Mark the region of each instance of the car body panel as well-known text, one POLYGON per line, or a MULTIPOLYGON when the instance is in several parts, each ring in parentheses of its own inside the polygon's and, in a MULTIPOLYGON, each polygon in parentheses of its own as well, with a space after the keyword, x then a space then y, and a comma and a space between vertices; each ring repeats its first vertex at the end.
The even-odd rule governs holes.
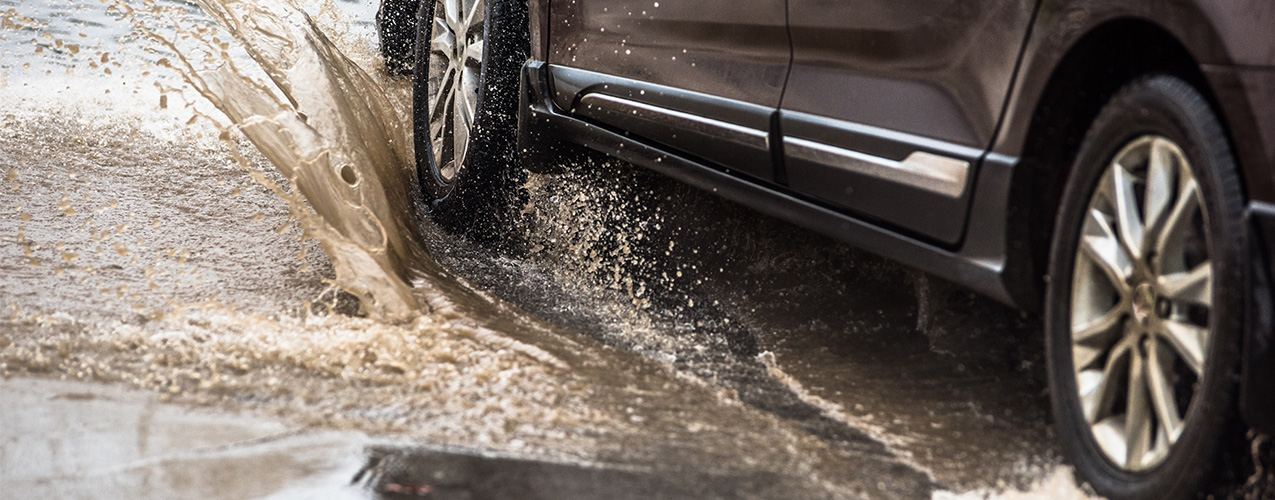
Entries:
MULTIPOLYGON (((762 114, 762 124, 753 123, 751 115, 742 123, 734 119, 741 109, 777 107, 788 70, 790 51, 783 3, 770 0, 699 0, 694 2, 641 0, 575 0, 554 3, 549 13, 551 32, 548 63, 585 72, 554 74, 555 96, 562 108, 580 111, 615 127, 637 126, 633 133, 656 132, 669 116, 683 124, 697 119, 759 130, 768 137, 770 126, 769 111, 762 114), (645 119, 626 120, 623 113, 638 118, 631 109, 620 110, 607 107, 616 101, 606 97, 623 99, 645 108, 645 119), (601 94, 591 106, 575 107, 589 93, 601 94), (561 88, 570 87, 576 94, 563 95, 561 88)), ((691 155, 716 160, 725 154, 735 167, 765 182, 774 178, 774 163, 767 144, 759 150, 753 140, 743 143, 710 134, 668 134, 658 138, 663 144, 691 155)))
POLYGON ((551 36, 548 62, 553 65, 582 69, 773 108, 778 105, 788 67, 790 54, 783 3, 772 0, 707 0, 685 1, 625 0, 572 0, 554 2, 551 11, 551 36))
POLYGON ((953 167, 963 164, 966 171, 957 177, 931 171, 927 176, 966 180, 974 178, 982 152, 990 146, 1037 0, 910 0, 887 2, 840 2, 828 0, 789 0, 789 12, 793 46, 793 65, 781 107, 780 125, 785 139, 784 175, 792 188, 948 245, 958 243, 963 235, 970 197, 963 184, 956 194, 939 194, 884 174, 897 170, 846 168, 845 162, 820 161, 786 146, 796 139, 842 148, 873 158, 904 163, 914 153, 934 154, 951 161, 938 162, 953 167), (913 210, 899 211, 898 200, 907 200, 913 210))
POLYGON ((789 0, 794 64, 781 108, 917 135, 981 150, 989 145, 1002 109, 1036 0, 907 0, 884 2, 845 2, 829 0, 789 0))

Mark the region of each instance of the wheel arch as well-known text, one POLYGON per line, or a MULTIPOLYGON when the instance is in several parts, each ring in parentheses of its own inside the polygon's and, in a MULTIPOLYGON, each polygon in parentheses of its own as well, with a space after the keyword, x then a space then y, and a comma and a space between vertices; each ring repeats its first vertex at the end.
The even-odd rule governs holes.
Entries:
POLYGON ((1187 81, 1203 94, 1219 117, 1224 117, 1214 92, 1199 63, 1187 46, 1167 29, 1146 19, 1126 16, 1112 18, 1094 26, 1060 52, 1033 105, 1021 112, 1022 134, 1017 140, 1020 161, 1011 190, 1011 217, 1009 241, 1027 243, 1013 248, 1017 251, 1010 258, 1024 261, 1015 268, 1025 271, 1034 285, 1036 310, 1043 310, 1044 282, 1057 209, 1068 176, 1081 142, 1101 109, 1121 87, 1140 77, 1152 74, 1168 74, 1187 81))

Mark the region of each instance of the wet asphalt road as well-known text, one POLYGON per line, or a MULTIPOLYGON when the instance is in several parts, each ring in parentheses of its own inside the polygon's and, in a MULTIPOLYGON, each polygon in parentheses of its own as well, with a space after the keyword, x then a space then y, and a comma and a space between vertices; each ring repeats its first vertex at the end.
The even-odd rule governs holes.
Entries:
MULTIPOLYGON (((979 301, 871 257, 617 164, 601 179, 582 174, 542 180, 521 232, 529 239, 519 255, 501 254, 435 232, 430 244, 450 270, 507 299, 506 305, 564 327, 561 331, 512 337, 569 364, 565 373, 489 339, 478 341, 437 333, 409 354, 396 344, 421 332, 340 316, 353 313, 349 301, 324 290, 325 260, 287 221, 287 207, 229 163, 219 148, 136 132, 135 124, 75 122, 37 114, 6 122, 0 160, 18 166, 17 187, 8 186, 2 251, 7 313, 0 345, 8 401, 20 401, 4 446, 6 480, 22 498, 58 489, 86 497, 105 481, 128 497, 206 496, 219 471, 242 471, 243 454, 205 456, 206 442, 172 439, 173 457, 150 458, 142 445, 124 445, 157 396, 65 397, 119 389, 62 389, 28 377, 106 381, 147 389, 170 401, 274 416, 285 429, 349 428, 395 442, 352 455, 367 437, 321 447, 266 444, 249 452, 331 464, 324 496, 350 493, 330 477, 353 479, 366 453, 377 463, 357 484, 392 493, 411 486, 443 487, 427 464, 445 463, 469 471, 460 479, 477 498, 500 498, 508 491, 569 491, 578 498, 661 496, 679 498, 927 498, 942 490, 1057 487, 1051 445, 1030 361, 1019 359, 1016 336, 994 333, 996 354, 947 338, 940 354, 919 326, 964 327, 948 313, 920 312, 917 291, 931 301, 979 301), (565 192, 612 193, 614 185, 638 180, 650 187, 645 199, 693 209, 688 220, 658 218, 673 231, 627 247, 629 258, 570 261, 572 252, 603 253, 651 206, 602 202, 569 219, 600 232, 549 241, 558 216, 535 212, 565 192), (192 453, 212 479, 151 487, 135 479, 192 453), (109 427, 77 415, 98 399, 112 401, 128 424, 109 427), (650 287, 651 303, 634 300, 619 281, 654 282, 681 273, 681 279, 650 287)), ((312 479, 305 468, 266 477, 241 472, 235 482, 253 485, 224 498, 290 494, 312 479)), ((256 420, 231 414, 218 416, 232 427, 256 420)), ((987 316, 976 310, 962 320, 983 326, 987 316)))
MULTIPOLYGON (((283 201, 260 181, 286 184, 248 144, 249 168, 239 168, 214 127, 188 118, 205 109, 99 6, 0 0, 7 21, 0 33, 0 338, 0 498, 901 498, 1085 498, 1056 451, 1047 409, 1037 321, 951 285, 629 166, 585 161, 560 176, 532 176, 523 217, 507 230, 509 248, 493 249, 457 240, 423 222, 430 254, 444 266, 438 286, 484 299, 470 303, 467 322, 429 315, 401 325, 360 317, 355 300, 330 288, 333 269, 317 243, 304 237, 283 201)), ((343 49, 385 81, 392 102, 405 103, 407 82, 387 78, 369 54, 367 5, 343 4, 323 16, 343 49)), ((1265 483, 1238 488, 1248 470, 1238 464, 1223 494, 1260 498, 1265 483)))

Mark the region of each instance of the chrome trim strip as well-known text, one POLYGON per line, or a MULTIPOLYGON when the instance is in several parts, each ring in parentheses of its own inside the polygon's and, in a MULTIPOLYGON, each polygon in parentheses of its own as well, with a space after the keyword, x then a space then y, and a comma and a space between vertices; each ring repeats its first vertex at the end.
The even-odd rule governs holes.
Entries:
POLYGON ((729 142, 764 150, 769 148, 768 132, 714 119, 608 95, 596 93, 590 93, 581 98, 575 112, 585 116, 601 119, 595 109, 602 111, 627 115, 675 130, 687 131, 693 133, 717 137, 729 142))
POLYGON ((913 187, 952 198, 958 198, 964 193, 970 168, 970 162, 921 151, 912 152, 902 162, 833 146, 809 140, 786 136, 783 139, 786 156, 827 165, 913 187))

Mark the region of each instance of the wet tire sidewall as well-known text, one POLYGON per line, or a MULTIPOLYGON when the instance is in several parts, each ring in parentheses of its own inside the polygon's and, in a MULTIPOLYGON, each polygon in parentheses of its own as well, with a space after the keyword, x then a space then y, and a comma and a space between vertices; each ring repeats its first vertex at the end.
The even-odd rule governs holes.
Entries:
POLYGON ((1207 485, 1213 468, 1230 432, 1235 396, 1235 383, 1245 304, 1242 272, 1242 190, 1227 138, 1206 100, 1191 86, 1177 77, 1155 76, 1133 81, 1113 97, 1092 124, 1073 165, 1061 203, 1051 251, 1046 300, 1046 343, 1049 381, 1055 421, 1065 451, 1082 479, 1090 483, 1098 493, 1113 499, 1165 499, 1190 498, 1207 485), (1070 324, 1071 289, 1081 224, 1093 192, 1113 156, 1134 138, 1149 134, 1163 135, 1181 146, 1199 185, 1205 208, 1208 212, 1209 250, 1214 273, 1213 306, 1210 315, 1211 334, 1205 371, 1185 420, 1186 428, 1165 461, 1148 472, 1128 472, 1111 463, 1096 442, 1084 418, 1073 367, 1070 324))
POLYGON ((388 73, 395 75, 406 75, 411 73, 414 65, 414 45, 417 34, 416 29, 417 25, 416 18, 418 14, 420 0, 383 0, 376 14, 376 22, 380 43, 380 51, 388 73))

